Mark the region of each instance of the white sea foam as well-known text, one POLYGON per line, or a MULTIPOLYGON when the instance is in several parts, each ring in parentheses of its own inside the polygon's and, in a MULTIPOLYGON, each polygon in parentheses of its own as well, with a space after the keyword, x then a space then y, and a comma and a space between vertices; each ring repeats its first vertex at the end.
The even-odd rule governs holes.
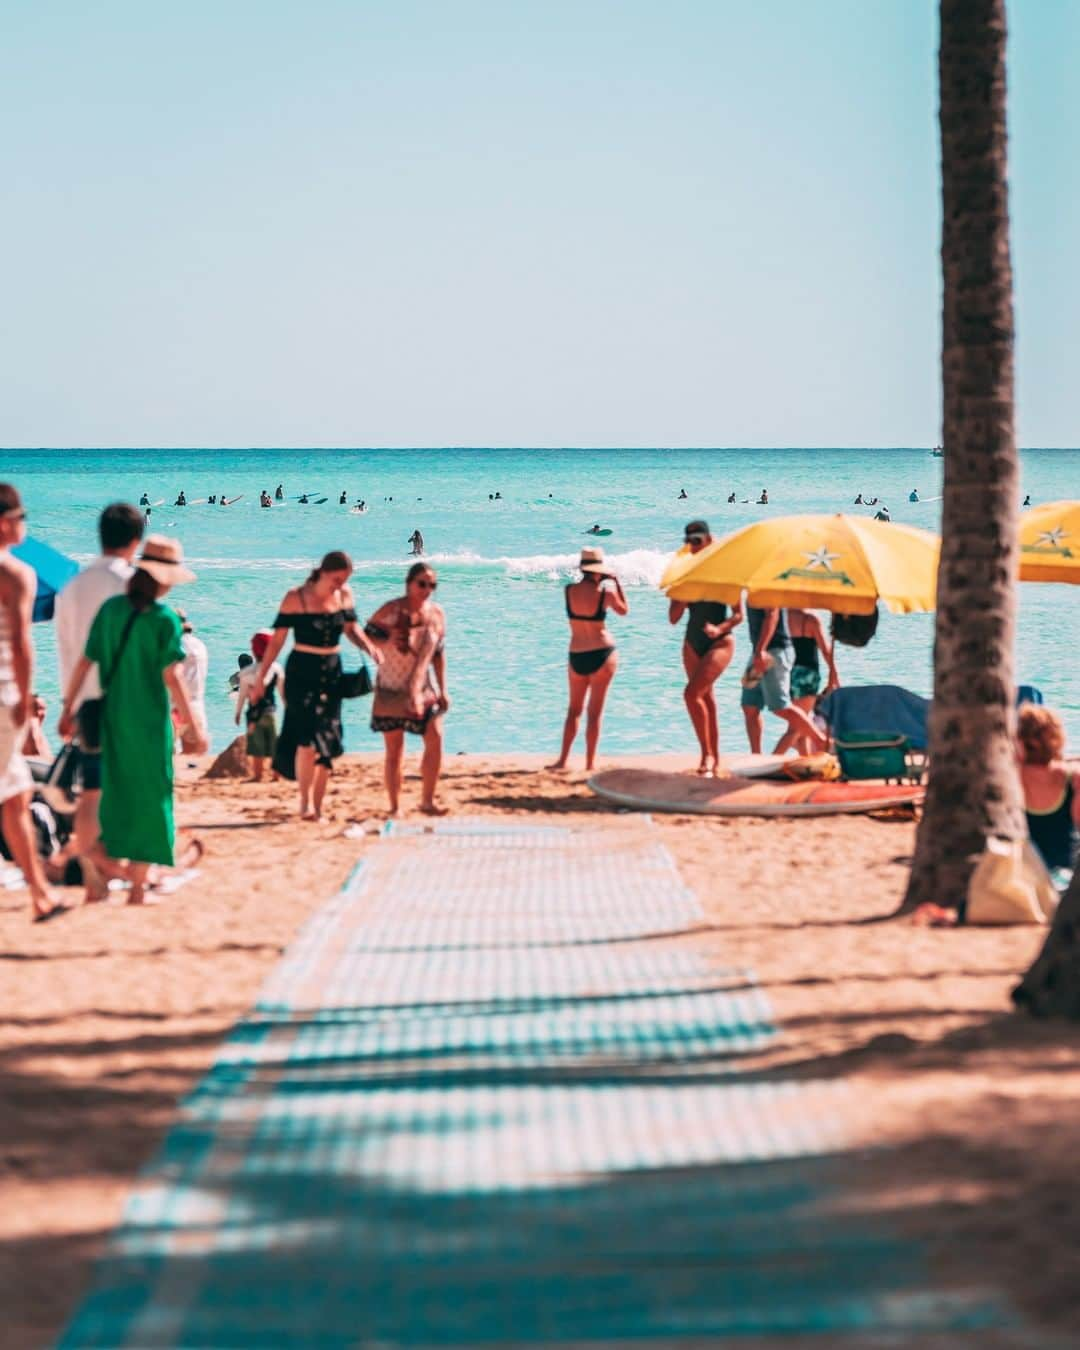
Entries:
MULTIPOLYGON (((424 560, 437 567, 498 571, 510 577, 560 580, 576 575, 578 568, 578 553, 488 557, 467 550, 456 552, 438 552, 424 555, 424 560)), ((671 554, 658 550, 640 549, 606 555, 612 570, 626 586, 656 586, 671 554)), ((232 570, 238 573, 275 571, 298 574, 310 571, 312 559, 278 557, 252 558, 192 557, 186 561, 197 571, 232 570)), ((411 562, 408 556, 387 559, 355 558, 354 562, 356 573, 394 571, 405 568, 411 562)))

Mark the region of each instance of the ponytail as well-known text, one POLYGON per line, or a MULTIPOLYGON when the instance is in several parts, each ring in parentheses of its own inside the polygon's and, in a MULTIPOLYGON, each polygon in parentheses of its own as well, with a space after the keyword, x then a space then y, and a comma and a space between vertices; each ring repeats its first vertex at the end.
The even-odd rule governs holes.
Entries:
POLYGON ((138 614, 146 610, 157 600, 163 589, 160 583, 148 572, 140 568, 136 568, 128 583, 126 594, 129 602, 138 614))

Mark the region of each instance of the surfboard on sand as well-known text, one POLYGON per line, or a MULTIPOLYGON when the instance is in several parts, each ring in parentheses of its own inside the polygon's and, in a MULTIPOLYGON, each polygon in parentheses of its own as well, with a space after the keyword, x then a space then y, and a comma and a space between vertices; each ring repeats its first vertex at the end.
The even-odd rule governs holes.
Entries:
POLYGON ((763 816, 794 817, 855 813, 918 803, 924 799, 925 788, 915 785, 893 785, 877 782, 808 781, 786 783, 735 776, 724 779, 704 779, 692 774, 678 774, 646 769, 612 769, 593 775, 587 784, 596 794, 619 805, 642 810, 727 816, 763 816))

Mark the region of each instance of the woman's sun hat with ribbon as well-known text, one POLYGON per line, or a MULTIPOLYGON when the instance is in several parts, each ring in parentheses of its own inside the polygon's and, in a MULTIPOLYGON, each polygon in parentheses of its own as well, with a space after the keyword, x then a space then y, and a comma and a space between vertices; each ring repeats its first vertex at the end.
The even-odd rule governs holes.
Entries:
POLYGON ((1020 519, 1020 563, 1019 576, 1021 581, 1058 582, 1080 584, 1080 501, 1066 500, 1039 505, 1023 513, 1020 519))
POLYGON ((184 565, 182 545, 179 540, 161 535, 149 535, 144 539, 141 553, 135 561, 135 565, 148 573, 159 583, 169 586, 196 581, 196 575, 184 565))
POLYGON ((872 614, 879 600, 894 612, 926 612, 934 610, 940 541, 937 535, 908 525, 838 514, 780 517, 757 522, 694 553, 684 546, 669 563, 659 583, 670 599, 686 602, 709 600, 736 603, 746 590, 750 604, 762 607, 808 607, 850 614, 872 614))
POLYGON ((579 567, 582 572, 604 575, 609 571, 609 566, 605 561, 604 550, 600 547, 583 547, 580 552, 579 567))

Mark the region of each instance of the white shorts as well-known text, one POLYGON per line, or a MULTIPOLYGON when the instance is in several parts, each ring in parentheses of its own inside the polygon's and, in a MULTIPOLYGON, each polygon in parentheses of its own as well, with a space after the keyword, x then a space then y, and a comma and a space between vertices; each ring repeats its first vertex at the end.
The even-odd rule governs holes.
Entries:
POLYGON ((0 703, 0 803, 32 789, 33 783, 29 768, 19 749, 25 728, 16 728, 13 718, 13 709, 0 703))

